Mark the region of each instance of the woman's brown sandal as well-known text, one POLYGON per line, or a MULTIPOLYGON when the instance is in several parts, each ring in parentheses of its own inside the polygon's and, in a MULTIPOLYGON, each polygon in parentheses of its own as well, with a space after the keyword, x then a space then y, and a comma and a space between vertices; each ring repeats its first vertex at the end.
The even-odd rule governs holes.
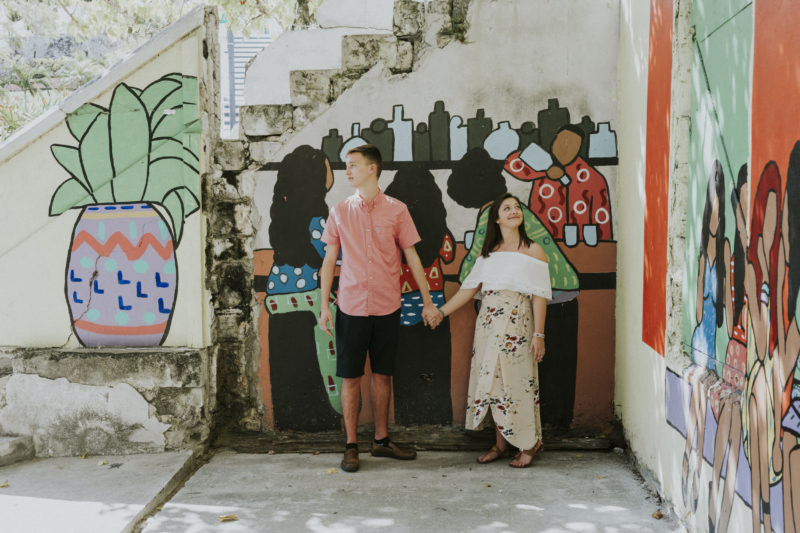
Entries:
POLYGON ((522 450, 516 454, 514 460, 517 460, 524 455, 525 456, 530 457, 530 459, 527 463, 523 464, 514 464, 514 461, 508 464, 512 467, 517 468, 527 468, 532 464, 533 460, 536 456, 543 448, 543 444, 540 439, 530 450, 522 450))
POLYGON ((495 445, 493 445, 487 453, 477 458, 477 462, 483 464, 487 464, 495 461, 499 459, 504 458, 511 457, 512 453, 510 447, 506 447, 506 448, 502 450, 495 445), (492 458, 484 459, 482 462, 481 457, 485 457, 493 453, 495 455, 490 457, 492 458))

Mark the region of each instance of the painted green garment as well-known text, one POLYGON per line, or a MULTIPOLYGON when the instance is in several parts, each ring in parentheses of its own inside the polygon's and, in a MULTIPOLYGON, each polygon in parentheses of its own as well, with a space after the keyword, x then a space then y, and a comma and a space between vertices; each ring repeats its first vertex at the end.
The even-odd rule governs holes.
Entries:
MULTIPOLYGON (((341 399, 340 393, 342 386, 342 379, 336 375, 336 349, 335 337, 328 336, 317 324, 314 328, 314 334, 321 377, 331 405, 337 413, 342 414, 341 399), (330 387, 330 379, 335 384, 335 388, 330 387)), ((320 288, 311 291, 272 295, 267 295, 265 303, 267 309, 270 314, 281 314, 304 311, 314 313, 315 318, 320 316, 320 288)), ((335 322, 336 310, 335 305, 331 302, 329 308, 335 322)))
MULTIPOLYGON (((522 208, 526 234, 535 242, 541 246, 548 257, 552 291, 574 291, 580 289, 576 271, 569 261, 563 254, 551 235, 539 220, 528 207, 523 205, 522 208)), ((461 266, 459 274, 459 282, 463 282, 471 270, 480 253, 485 238, 489 209, 485 208, 479 215, 472 245, 461 266)))

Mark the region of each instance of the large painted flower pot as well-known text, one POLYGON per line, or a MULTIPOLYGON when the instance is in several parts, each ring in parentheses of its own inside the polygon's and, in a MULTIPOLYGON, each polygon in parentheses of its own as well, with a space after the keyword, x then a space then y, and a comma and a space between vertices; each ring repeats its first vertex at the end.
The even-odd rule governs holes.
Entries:
POLYGON ((75 226, 67 264, 65 289, 74 331, 81 344, 88 347, 109 346, 158 346, 163 342, 168 331, 177 289, 177 271, 172 234, 161 214, 149 203, 89 205, 82 210, 75 226))

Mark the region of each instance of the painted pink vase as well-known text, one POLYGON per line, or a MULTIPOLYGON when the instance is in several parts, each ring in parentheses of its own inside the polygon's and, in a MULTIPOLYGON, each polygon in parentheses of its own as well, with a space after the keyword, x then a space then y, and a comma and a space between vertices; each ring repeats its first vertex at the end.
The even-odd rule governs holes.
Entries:
POLYGON ((87 347, 112 346, 158 346, 163 342, 168 332, 177 291, 177 268, 171 231, 160 213, 149 203, 107 204, 87 206, 82 211, 75 226, 67 264, 65 290, 74 331, 81 344, 87 347))

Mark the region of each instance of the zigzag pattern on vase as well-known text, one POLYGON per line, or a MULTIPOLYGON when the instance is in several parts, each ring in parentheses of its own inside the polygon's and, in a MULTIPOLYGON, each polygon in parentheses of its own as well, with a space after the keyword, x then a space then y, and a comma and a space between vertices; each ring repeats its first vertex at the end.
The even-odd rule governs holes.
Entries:
POLYGON ((92 235, 86 231, 82 231, 73 239, 72 252, 76 251, 82 244, 86 244, 96 251, 99 256, 109 256, 115 247, 119 246, 128 259, 132 260, 139 259, 147 250, 151 246, 162 259, 167 260, 172 256, 174 245, 170 238, 164 246, 153 234, 146 234, 139 240, 135 246, 120 232, 115 232, 105 243, 101 243, 92 235))

